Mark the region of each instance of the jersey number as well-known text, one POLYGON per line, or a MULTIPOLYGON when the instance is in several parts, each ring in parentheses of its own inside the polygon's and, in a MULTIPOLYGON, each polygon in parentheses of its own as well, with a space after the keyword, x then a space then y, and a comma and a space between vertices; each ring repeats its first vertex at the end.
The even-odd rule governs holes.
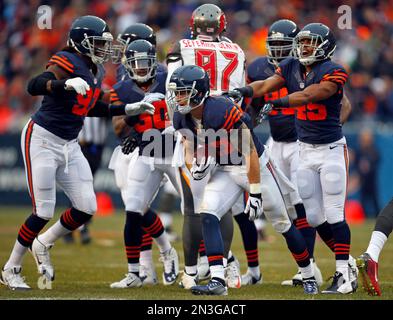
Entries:
POLYGON ((138 123, 134 126, 135 130, 140 133, 153 128, 161 130, 166 128, 166 115, 167 109, 166 104, 164 100, 159 101, 152 104, 155 106, 155 114, 151 115, 145 113, 140 115, 138 123))
POLYGON ((316 121, 325 120, 327 117, 327 113, 326 106, 321 104, 317 104, 311 103, 306 105, 302 106, 296 108, 296 115, 299 120, 307 120, 316 121))
POLYGON ((72 113, 81 116, 86 116, 91 108, 94 106, 98 98, 100 93, 100 89, 99 88, 95 88, 90 90, 86 92, 86 96, 84 97, 83 95, 77 94, 77 104, 74 104, 73 108, 72 109, 72 113))
MULTIPOLYGON (((209 74, 210 82, 210 88, 213 90, 217 90, 217 73, 222 70, 217 70, 217 51, 213 50, 205 49, 196 49, 195 52, 196 65, 201 67, 209 74)), ((237 53, 233 52, 223 51, 219 51, 222 55, 228 62, 226 66, 222 71, 221 80, 221 91, 229 91, 229 81, 231 74, 235 71, 237 67, 239 62, 237 53)))

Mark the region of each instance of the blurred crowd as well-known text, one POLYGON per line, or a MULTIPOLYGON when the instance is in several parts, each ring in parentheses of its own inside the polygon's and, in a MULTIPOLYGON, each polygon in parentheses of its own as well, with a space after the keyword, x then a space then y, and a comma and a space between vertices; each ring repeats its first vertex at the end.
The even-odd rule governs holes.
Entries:
MULTIPOLYGON (((92 14, 101 17, 107 21, 115 37, 127 26, 136 22, 141 22, 151 25, 157 32, 161 61, 172 42, 183 37, 189 36, 188 24, 191 13, 203 1, 189 0, 105 0, 63 0, 51 1, 29 0, 2 0, 0 4, 0 133, 14 128, 18 130, 25 120, 38 106, 37 99, 28 96, 25 89, 28 79, 33 75, 42 71, 50 56, 65 45, 68 29, 73 20, 79 15, 92 14), (49 5, 53 12, 52 30, 39 29, 37 25, 37 10, 40 5, 49 5)), ((351 11, 351 29, 339 29, 337 22, 341 15, 338 9, 343 2, 338 0, 313 1, 293 0, 226 0, 216 2, 224 11, 228 21, 227 36, 242 46, 246 53, 248 61, 251 62, 258 56, 266 54, 265 43, 268 27, 274 21, 281 18, 293 19, 301 27, 310 22, 323 22, 333 29, 338 42, 335 58, 346 67, 350 74, 350 80, 346 87, 346 91, 353 105, 353 110, 350 121, 363 120, 388 122, 393 120, 393 0, 350 0, 345 2, 351 11)), ((114 67, 108 65, 107 70, 106 87, 114 83, 114 67)))

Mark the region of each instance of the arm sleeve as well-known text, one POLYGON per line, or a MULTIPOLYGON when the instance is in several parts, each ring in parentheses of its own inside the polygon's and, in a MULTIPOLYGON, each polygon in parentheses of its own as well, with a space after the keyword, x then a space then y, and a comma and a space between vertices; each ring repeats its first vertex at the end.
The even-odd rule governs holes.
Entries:
POLYGON ((42 95, 50 95, 53 93, 64 92, 65 90, 64 86, 67 79, 57 80, 55 75, 51 72, 46 71, 39 75, 31 79, 28 84, 27 89, 28 93, 33 96, 42 95), (47 91, 47 82, 51 80, 51 91, 47 91))
POLYGON ((331 70, 326 74, 323 77, 321 81, 321 82, 325 81, 329 81, 334 83, 338 85, 338 87, 343 87, 345 84, 348 78, 348 75, 346 71, 342 68, 337 68, 332 70, 331 70))

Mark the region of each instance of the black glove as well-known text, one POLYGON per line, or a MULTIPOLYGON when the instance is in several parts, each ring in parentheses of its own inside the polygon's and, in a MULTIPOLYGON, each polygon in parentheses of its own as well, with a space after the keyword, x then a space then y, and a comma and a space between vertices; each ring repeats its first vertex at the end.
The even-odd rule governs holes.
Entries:
POLYGON ((123 154, 127 155, 134 151, 138 146, 138 142, 136 138, 132 135, 130 135, 122 139, 121 144, 121 149, 123 153, 123 154))
POLYGON ((242 97, 252 97, 253 95, 253 90, 251 86, 244 86, 246 87, 236 88, 233 90, 231 90, 226 94, 230 97, 236 101, 234 102, 236 102, 240 101, 242 97))
POLYGON ((259 112, 258 117, 257 115, 256 120, 258 124, 262 123, 262 120, 266 119, 268 115, 272 110, 274 106, 272 103, 268 102, 267 104, 266 102, 259 112))

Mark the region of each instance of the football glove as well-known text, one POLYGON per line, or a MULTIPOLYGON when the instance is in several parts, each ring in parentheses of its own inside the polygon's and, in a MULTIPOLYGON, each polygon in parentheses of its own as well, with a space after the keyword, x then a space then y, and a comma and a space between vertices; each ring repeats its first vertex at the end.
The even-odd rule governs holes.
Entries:
POLYGON ((261 193, 254 194, 250 193, 244 213, 249 215, 249 221, 253 221, 261 216, 263 212, 262 203, 262 198, 261 193))
POLYGON ((147 113, 151 115, 153 115, 155 110, 155 108, 152 104, 148 102, 141 101, 139 102, 138 102, 130 104, 126 104, 125 109, 125 111, 126 115, 133 116, 138 115, 142 113, 147 113))
POLYGON ((207 160, 204 156, 198 166, 196 158, 194 158, 191 170, 191 174, 195 181, 196 180, 201 180, 214 168, 216 164, 215 159, 211 156, 209 156, 207 160))
POLYGON ((121 149, 123 154, 127 155, 133 152, 138 146, 138 142, 136 138, 134 136, 130 135, 122 139, 121 144, 121 149))
POLYGON ((261 110, 260 110, 258 115, 256 119, 257 123, 262 123, 262 120, 266 119, 268 114, 270 113, 274 106, 272 103, 265 103, 261 110))
POLYGON ((90 90, 90 86, 89 85, 86 81, 79 77, 74 78, 68 79, 65 83, 65 89, 68 90, 75 90, 78 94, 85 95, 86 95, 86 91, 90 90))
POLYGON ((253 88, 250 86, 244 86, 246 87, 236 88, 234 90, 230 90, 227 94, 230 98, 234 99, 235 102, 239 102, 242 98, 243 97, 253 97, 253 88))
POLYGON ((153 93, 147 93, 142 101, 144 102, 151 103, 165 99, 165 95, 161 93, 157 92, 153 93))

